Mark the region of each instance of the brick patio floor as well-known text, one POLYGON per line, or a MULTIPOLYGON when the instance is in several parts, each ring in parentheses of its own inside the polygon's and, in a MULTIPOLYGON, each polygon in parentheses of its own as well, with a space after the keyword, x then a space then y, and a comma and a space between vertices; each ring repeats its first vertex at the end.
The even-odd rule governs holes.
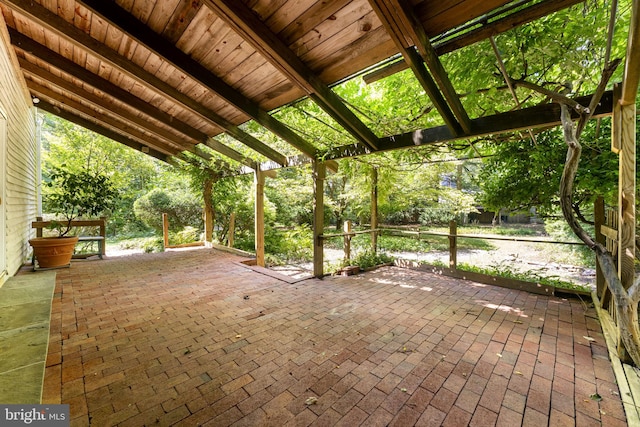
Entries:
POLYGON ((253 271, 233 255, 205 248, 74 263, 72 268, 58 271, 43 396, 43 403, 69 403, 73 425, 122 426, 164 425, 327 426, 443 425, 448 426, 626 426, 625 416, 595 311, 578 300, 541 296, 389 266, 356 276, 313 279, 292 284, 253 271), (590 398, 597 392, 603 400, 590 398))

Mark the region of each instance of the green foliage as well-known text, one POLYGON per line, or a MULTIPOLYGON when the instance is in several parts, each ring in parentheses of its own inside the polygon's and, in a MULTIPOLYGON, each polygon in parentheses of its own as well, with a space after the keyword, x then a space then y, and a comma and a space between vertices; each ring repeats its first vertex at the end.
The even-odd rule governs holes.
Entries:
POLYGON ((201 241, 201 230, 191 226, 185 226, 183 229, 169 234, 169 239, 170 245, 179 245, 191 243, 201 241))
POLYGON ((311 229, 308 225, 305 224, 287 229, 271 229, 265 239, 265 251, 269 253, 271 257, 270 262, 271 265, 278 264, 283 264, 291 262, 307 262, 313 259, 313 234, 311 229))
POLYGON ((130 148, 52 115, 39 110, 39 119, 42 123, 42 174, 44 183, 50 180, 50 175, 54 170, 63 166, 70 171, 78 171, 85 170, 91 173, 107 176, 118 193, 107 223, 107 233, 112 236, 117 232, 129 233, 142 230, 146 227, 136 220, 133 210, 133 203, 140 196, 152 189, 158 176, 162 176, 167 167, 161 165, 160 162, 130 148))
POLYGON ((60 236, 66 235, 71 229, 71 222, 78 217, 96 217, 102 214, 106 214, 114 205, 117 196, 117 192, 106 176, 89 172, 85 170, 71 171, 61 167, 57 167, 51 171, 48 181, 44 184, 43 193, 43 204, 46 211, 64 219, 64 222, 58 230, 60 236))
MULTIPOLYGON (((524 139, 507 144, 496 145, 494 157, 487 159, 478 177, 478 181, 483 190, 481 201, 486 208, 493 210, 503 208, 514 210, 536 206, 541 214, 546 215, 554 212, 559 204, 559 187, 566 155, 566 146, 560 129, 553 129, 537 135, 535 143, 529 139, 524 139)), ((598 195, 602 195, 611 201, 616 198, 617 168, 617 156, 610 151, 610 138, 609 119, 602 121, 599 137, 595 136, 595 123, 590 124, 583 134, 583 153, 580 167, 575 183, 574 201, 581 210, 587 212, 592 210, 593 202, 598 195)))
POLYGON ((504 263, 502 263, 492 266, 482 267, 461 263, 456 267, 461 270, 493 276, 503 277, 518 280, 532 282, 563 289, 591 292, 591 288, 558 278, 557 276, 553 277, 545 276, 543 271, 538 272, 534 271, 521 272, 514 270, 504 263))
POLYGON ((188 226, 194 226, 198 229, 202 229, 202 208, 200 202, 192 198, 188 192, 169 192, 159 189, 155 189, 136 200, 134 204, 134 210, 137 218, 148 226, 154 229, 158 232, 162 232, 162 214, 167 213, 170 229, 175 232, 183 229, 188 226))
POLYGON ((301 167, 281 169, 276 178, 267 180, 265 186, 265 196, 275 208, 275 223, 288 227, 289 226, 300 224, 311 224, 313 220, 313 186, 311 170, 307 165, 301 167))
POLYGON ((394 258, 383 252, 374 252, 370 249, 365 250, 356 251, 355 257, 354 255, 349 262, 343 262, 343 266, 350 265, 356 265, 363 269, 371 268, 376 266, 393 262, 393 259, 394 258))

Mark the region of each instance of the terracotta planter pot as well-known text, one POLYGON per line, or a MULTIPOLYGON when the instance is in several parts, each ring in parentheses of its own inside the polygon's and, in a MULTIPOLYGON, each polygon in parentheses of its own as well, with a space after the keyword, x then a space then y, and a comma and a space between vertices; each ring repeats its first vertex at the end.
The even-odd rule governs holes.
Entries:
POLYGON ((72 236, 70 237, 40 237, 28 240, 34 251, 34 256, 37 261, 40 268, 51 268, 64 266, 70 263, 78 237, 72 236))

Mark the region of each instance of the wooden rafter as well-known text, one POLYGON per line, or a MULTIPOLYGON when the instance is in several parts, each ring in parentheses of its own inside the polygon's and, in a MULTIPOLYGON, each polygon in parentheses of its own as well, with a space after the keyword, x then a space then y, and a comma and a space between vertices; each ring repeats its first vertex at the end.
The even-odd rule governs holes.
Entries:
MULTIPOLYGON (((447 142, 456 140, 535 128, 544 128, 560 125, 560 106, 556 103, 550 103, 471 120, 471 134, 460 137, 452 133, 447 126, 442 126, 381 138, 381 151, 386 151, 447 142)), ((337 159, 367 154, 369 154, 365 146, 355 144, 348 146, 338 147, 330 150, 323 158, 328 159, 337 159)), ((602 97, 596 109, 592 118, 607 116, 611 114, 613 107, 613 97, 612 92, 608 91, 602 97)), ((578 97, 575 101, 582 105, 589 105, 592 96, 578 97)))
POLYGON ((268 158, 282 165, 286 165, 286 157, 236 126, 213 111, 207 108, 121 55, 110 49, 87 34, 42 6, 30 1, 22 0, 8 0, 4 3, 11 8, 27 16, 51 31, 63 37, 69 42, 82 49, 86 49, 98 58, 125 73, 134 80, 155 90, 159 95, 177 102, 224 130, 231 136, 245 145, 268 158))
POLYGON ((450 80, 448 75, 439 59, 438 55, 435 51, 423 26, 410 5, 406 0, 390 0, 390 6, 396 11, 392 14, 398 17, 401 23, 401 27, 413 42, 420 53, 433 77, 465 133, 470 132, 470 125, 469 118, 450 80))
POLYGON ((206 68, 172 44, 164 40, 149 28, 141 24, 137 19, 114 3, 101 0, 78 0, 77 3, 81 4, 102 19, 126 34, 170 64, 181 71, 236 108, 296 148, 310 157, 316 157, 317 149, 312 145, 279 121, 260 108, 257 104, 244 96, 206 68))
POLYGON ((210 8, 259 52, 277 69, 306 92, 310 98, 359 141, 375 150, 378 143, 378 138, 342 101, 321 79, 250 10, 242 2, 233 0, 205 0, 205 4, 210 8))
MULTIPOLYGON (((60 117, 70 122, 74 123, 87 129, 93 131, 106 137, 130 147, 137 151, 142 151, 144 147, 150 146, 141 143, 128 137, 87 119, 60 108, 42 99, 38 104, 38 108, 60 117)), ((168 155, 149 147, 147 154, 153 157, 166 162, 170 160, 168 155)))
MULTIPOLYGON (((107 80, 93 73, 22 34, 10 28, 11 43, 15 46, 71 76, 97 89, 170 127, 188 137, 187 141, 192 140, 203 143, 208 139, 207 135, 146 102, 107 80)), ((187 147, 193 144, 181 144, 187 147)))
MULTIPOLYGON (((177 147, 173 144, 136 126, 133 126, 106 114, 102 115, 99 120, 95 120, 96 111, 77 101, 45 87, 31 80, 27 80, 27 85, 32 94, 42 101, 44 100, 57 107, 56 111, 63 110, 71 112, 80 116, 89 117, 94 121, 99 122, 101 126, 114 129, 132 139, 143 142, 150 147, 167 155, 176 155, 185 150, 177 147)), ((195 153, 195 145, 189 150, 195 153)))
MULTIPOLYGON (((90 105, 97 107, 102 110, 108 111, 116 117, 120 119, 125 123, 129 121, 133 122, 137 127, 157 136, 159 138, 165 140, 177 150, 181 151, 185 149, 174 142, 176 135, 167 129, 159 126, 143 117, 136 116, 128 110, 114 102, 99 96, 92 92, 82 88, 61 77, 54 74, 20 57, 19 62, 24 74, 33 78, 37 78, 47 82, 50 86, 55 87, 68 98, 68 95, 73 95, 90 105)), ((48 93, 44 93, 45 89, 39 90, 39 98, 46 97, 61 100, 59 94, 52 95, 48 93)), ((38 90, 33 81, 27 79, 27 84, 32 93, 38 90)))
MULTIPOLYGON (((496 20, 492 22, 483 24, 477 28, 464 33, 458 36, 439 42, 433 44, 436 54, 439 56, 465 47, 486 39, 490 36, 502 33, 540 18, 579 3, 584 0, 545 0, 523 9, 517 12, 496 20)), ((394 62, 382 68, 364 76, 364 80, 369 84, 388 76, 409 68, 409 65, 405 62, 402 61, 398 62, 394 62)))
POLYGON ((392 7, 384 0, 369 0, 370 4, 403 57, 406 64, 410 68, 447 125, 453 134, 457 135, 461 135, 464 131, 444 97, 442 95, 436 83, 425 67, 423 60, 417 52, 411 47, 414 43, 407 35, 403 26, 402 20, 397 14, 397 9, 392 7))

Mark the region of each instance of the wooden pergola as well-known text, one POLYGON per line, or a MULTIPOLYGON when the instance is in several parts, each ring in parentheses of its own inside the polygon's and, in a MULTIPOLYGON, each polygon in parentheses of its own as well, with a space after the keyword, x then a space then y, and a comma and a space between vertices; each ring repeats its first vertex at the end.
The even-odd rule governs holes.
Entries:
MULTIPOLYGON (((210 161, 213 151, 255 172, 256 202, 256 251, 259 265, 264 263, 264 230, 262 221, 264 180, 269 170, 312 161, 315 186, 314 263, 316 276, 322 276, 323 183, 327 165, 337 159, 494 134, 560 125, 560 106, 553 102, 482 117, 469 117, 439 56, 493 37, 581 2, 577 0, 485 0, 322 0, 159 0, 0 0, 0 8, 5 23, 2 34, 10 39, 29 91, 38 107, 163 161, 184 159, 187 152, 210 161), (370 81, 409 68, 443 121, 440 126, 394 135, 376 135, 333 90, 332 86, 387 60, 389 64, 366 76, 370 81), (307 96, 330 116, 353 140, 325 151, 277 119, 272 111, 307 96), (286 144, 286 150, 257 139, 240 126, 252 120, 286 144), (249 156, 215 138, 223 133, 249 148, 255 155, 249 156)), ((640 66, 638 23, 638 0, 634 0, 624 79, 620 94, 605 93, 595 112, 594 119, 615 113, 621 160, 621 252, 626 271, 634 256, 635 226, 635 108, 640 66)), ((238 168, 222 162, 220 168, 237 173, 238 168)), ((591 95, 575 100, 588 106, 591 95)))

